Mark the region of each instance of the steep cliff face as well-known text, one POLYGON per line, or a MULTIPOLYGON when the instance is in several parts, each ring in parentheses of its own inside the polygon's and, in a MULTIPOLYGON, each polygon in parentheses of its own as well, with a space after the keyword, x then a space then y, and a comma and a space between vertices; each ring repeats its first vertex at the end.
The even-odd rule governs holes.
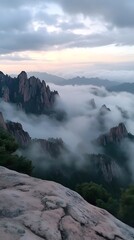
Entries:
POLYGON ((56 96, 58 95, 58 91, 50 91, 50 89, 48 85, 47 87, 45 81, 41 81, 37 78, 33 77, 27 78, 27 76, 26 72, 22 71, 18 76, 17 78, 11 78, 11 77, 0 72, 0 96, 4 101, 14 103, 22 109, 26 111, 27 113, 40 114, 45 114, 50 113, 53 109, 55 101, 56 96))
POLYGON ((7 129, 7 127, 5 122, 3 116, 2 112, 0 112, 0 127, 5 129, 6 131, 7 129))
POLYGON ((78 194, 54 182, 44 181, 37 179, 0 167, 0 238, 7 240, 39 240, 43 239, 48 240, 90 240, 88 239, 97 240, 105 240, 103 239, 111 240, 115 239, 130 240, 134 240, 134 229, 126 225, 118 220, 106 211, 93 206, 89 204, 78 194))
POLYGON ((30 144, 31 139, 29 135, 26 131, 24 131, 21 124, 20 123, 16 123, 14 122, 8 121, 6 124, 8 132, 14 137, 16 141, 19 145, 19 146, 24 147, 28 146, 29 142, 30 144))
POLYGON ((16 141, 19 145, 21 148, 25 148, 25 150, 29 148, 29 149, 38 145, 38 147, 40 150, 42 154, 48 154, 52 157, 58 157, 63 149, 65 149, 64 143, 63 143, 62 139, 56 139, 52 138, 45 140, 47 139, 31 139, 31 138, 28 133, 29 132, 24 131, 24 130, 21 124, 19 123, 17 123, 9 121, 6 124, 6 128, 9 133, 14 137, 16 141))
POLYGON ((117 180, 121 179, 121 169, 119 165, 115 162, 115 160, 108 156, 104 154, 93 154, 95 155, 90 155, 89 160, 90 158, 90 166, 91 170, 90 176, 91 174, 99 179, 103 179, 104 181, 109 183, 115 180, 117 180))
POLYGON ((56 158, 56 157, 60 156, 61 153, 64 149, 65 151, 65 146, 63 141, 61 140, 63 139, 57 139, 59 138, 53 139, 55 138, 48 138, 50 139, 45 140, 47 139, 34 139, 31 141, 31 145, 38 144, 42 152, 43 153, 47 153, 52 157, 56 158))
POLYGON ((105 146, 110 143, 117 143, 119 142, 124 138, 128 136, 128 133, 126 128, 124 124, 122 123, 121 123, 116 127, 111 128, 109 132, 100 136, 97 140, 98 144, 102 146, 105 146))

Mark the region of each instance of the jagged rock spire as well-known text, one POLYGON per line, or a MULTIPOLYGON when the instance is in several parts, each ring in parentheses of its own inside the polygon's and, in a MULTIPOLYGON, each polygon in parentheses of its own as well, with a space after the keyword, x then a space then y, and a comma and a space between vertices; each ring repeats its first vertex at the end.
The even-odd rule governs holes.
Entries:
POLYGON ((27 73, 23 70, 18 76, 17 78, 13 78, 7 75, 3 75, 0 79, 0 98, 7 102, 14 103, 22 109, 26 111, 27 113, 40 114, 47 114, 53 110, 57 94, 59 93, 55 91, 51 91, 49 87, 47 86, 46 85, 44 81, 41 81, 33 76, 29 78, 27 77, 27 73))

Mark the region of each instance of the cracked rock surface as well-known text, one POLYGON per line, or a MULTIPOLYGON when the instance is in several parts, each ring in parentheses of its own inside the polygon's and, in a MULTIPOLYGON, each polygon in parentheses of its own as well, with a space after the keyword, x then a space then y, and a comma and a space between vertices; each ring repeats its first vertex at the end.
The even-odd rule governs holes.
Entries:
POLYGON ((57 183, 53 182, 36 179, 7 169, 3 167, 0 167, 0 239, 3 240, 72 240, 100 240, 104 239, 111 240, 134 240, 134 229, 126 225, 118 220, 106 211, 88 204, 81 196, 57 183))

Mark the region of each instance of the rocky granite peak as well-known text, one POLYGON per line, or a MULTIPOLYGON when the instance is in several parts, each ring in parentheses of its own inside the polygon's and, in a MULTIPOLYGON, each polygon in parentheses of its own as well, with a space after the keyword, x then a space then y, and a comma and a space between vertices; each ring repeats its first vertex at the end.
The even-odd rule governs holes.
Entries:
POLYGON ((19 145, 21 147, 25 147, 30 143, 31 139, 31 138, 28 133, 29 132, 24 131, 22 125, 20 123, 16 123, 14 122, 8 121, 6 124, 8 132, 14 137, 16 141, 19 145))
POLYGON ((18 76, 19 79, 22 79, 27 80, 27 73, 24 71, 22 71, 18 76))
POLYGON ((97 140, 97 141, 100 145, 104 146, 110 143, 115 143, 119 142, 124 138, 128 136, 128 133, 124 123, 119 123, 119 125, 115 127, 111 128, 109 132, 105 134, 102 134, 97 140))
POLYGON ((0 98, 7 102, 14 103, 26 112, 28 113, 39 114, 48 114, 53 110, 57 94, 59 93, 56 91, 51 91, 49 87, 50 86, 46 86, 45 81, 41 81, 33 76, 29 78, 27 76, 26 72, 22 71, 18 76, 17 78, 13 78, 7 75, 1 74, 0 75, 0 98))
MULTIPOLYGON (((16 141, 19 145, 20 148, 24 148, 26 149, 31 147, 34 146, 38 145, 39 148, 41 153, 43 154, 47 154, 46 153, 53 157, 56 157, 60 155, 60 154, 65 148, 64 142, 60 138, 53 139, 55 138, 43 139, 31 139, 31 138, 28 132, 24 131, 24 130, 21 124, 19 123, 8 121, 7 121, 5 126, 6 126, 7 131, 14 137, 16 141)), ((1 120, 0 123, 1 125, 1 120)))
POLYGON ((101 106, 100 111, 101 114, 104 114, 111 111, 110 108, 108 108, 105 104, 101 106))
POLYGON ((54 182, 45 181, 33 178, 7 169, 3 167, 0 167, 0 238, 7 240, 59 240, 90 240, 88 239, 97 240, 105 240, 103 239, 112 240, 114 239, 119 240, 134 240, 134 229, 130 227, 118 220, 106 211, 91 205, 84 200, 79 194, 54 182))

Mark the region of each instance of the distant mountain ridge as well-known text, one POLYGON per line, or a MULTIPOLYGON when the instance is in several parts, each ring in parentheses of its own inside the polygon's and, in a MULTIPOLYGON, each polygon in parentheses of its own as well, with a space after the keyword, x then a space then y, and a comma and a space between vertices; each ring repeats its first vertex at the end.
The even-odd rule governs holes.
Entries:
POLYGON ((49 86, 46 85, 45 81, 41 81, 37 78, 33 76, 29 78, 27 76, 26 72, 22 71, 17 77, 13 78, 0 72, 0 98, 7 102, 16 104, 19 108, 23 110, 27 113, 38 114, 46 114, 52 111, 54 107, 55 101, 56 96, 58 96, 58 92, 56 91, 51 91, 49 87, 49 86))
MULTIPOLYGON (((121 83, 117 81, 113 81, 96 77, 82 77, 78 76, 70 79, 68 79, 44 72, 27 72, 28 76, 35 76, 35 77, 40 79, 43 80, 48 83, 53 83, 53 84, 62 86, 67 85, 79 85, 77 86, 84 85, 91 85, 101 87, 103 86, 104 87, 109 91, 121 92, 124 91, 132 93, 134 93, 134 83, 127 82, 121 83)), ((11 75, 14 76, 16 75, 11 75)))
POLYGON ((108 87, 114 86, 118 84, 117 82, 111 81, 105 79, 101 79, 96 77, 92 78, 81 77, 77 76, 77 77, 70 79, 63 83, 66 85, 94 85, 99 87, 103 86, 107 88, 108 87))
POLYGON ((29 76, 33 75, 41 79, 42 80, 44 80, 49 83, 53 83, 57 85, 63 85, 61 86, 68 85, 88 85, 103 86, 107 88, 113 86, 118 85, 119 83, 114 81, 110 81, 108 80, 95 77, 88 78, 83 76, 84 77, 79 77, 79 76, 69 79, 64 79, 66 78, 59 77, 55 75, 49 74, 45 72, 29 72, 28 74, 29 76))
POLYGON ((40 78, 42 80, 44 80, 49 83, 49 82, 54 84, 63 86, 66 85, 92 85, 100 87, 103 86, 109 91, 121 92, 123 91, 131 93, 134 93, 134 83, 128 82, 121 83, 117 81, 113 81, 105 79, 103 79, 96 77, 82 77, 78 76, 70 79, 66 79, 61 77, 59 77, 55 75, 49 74, 45 72, 30 72, 29 75, 33 75, 40 78))
POLYGON ((123 91, 128 92, 133 94, 134 92, 134 83, 131 83, 127 82, 129 83, 124 83, 114 86, 109 87, 108 89, 109 91, 122 92, 123 91))
POLYGON ((46 72, 29 72, 27 73, 29 77, 31 76, 35 76, 35 77, 40 79, 41 80, 45 80, 45 82, 49 83, 50 82, 51 83, 60 84, 60 82, 66 81, 66 79, 52 74, 50 74, 46 72))

